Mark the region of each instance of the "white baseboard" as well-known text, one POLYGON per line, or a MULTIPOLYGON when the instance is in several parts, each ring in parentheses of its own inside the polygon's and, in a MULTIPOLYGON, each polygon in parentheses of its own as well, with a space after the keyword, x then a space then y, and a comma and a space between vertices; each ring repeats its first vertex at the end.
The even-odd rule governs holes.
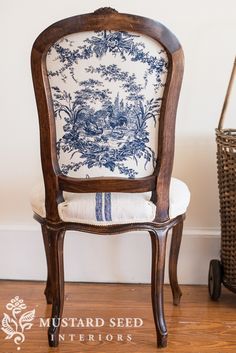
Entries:
MULTIPOLYGON (((150 239, 148 233, 142 232, 138 232, 112 236, 99 236, 75 232, 67 232, 65 240, 65 279, 68 281, 141 283, 150 283, 151 251, 150 239)), ((0 262, 0 279, 39 280, 45 280, 46 276, 46 264, 40 226, 36 224, 35 226, 29 226, 5 225, 0 226, 1 251, 0 262)), ((179 277, 179 282, 183 284, 207 284, 208 267, 210 259, 215 258, 219 258, 220 246, 220 230, 216 228, 185 228, 180 252, 178 269, 179 277)), ((168 281, 167 275, 164 280, 168 281)))

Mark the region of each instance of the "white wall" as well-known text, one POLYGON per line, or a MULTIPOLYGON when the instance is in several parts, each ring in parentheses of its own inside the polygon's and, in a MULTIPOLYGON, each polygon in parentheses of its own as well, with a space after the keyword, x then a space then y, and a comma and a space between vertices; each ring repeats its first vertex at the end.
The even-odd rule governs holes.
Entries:
MULTIPOLYGON (((122 12, 132 13, 153 18, 163 23, 175 33, 182 44, 185 54, 185 74, 178 112, 176 138, 176 155, 174 169, 174 175, 185 180, 191 189, 192 199, 187 218, 180 263, 180 280, 185 283, 206 283, 209 259, 219 255, 219 225, 214 130, 217 125, 236 49, 236 25, 235 20, 236 4, 234 0, 207 0, 191 1, 187 0, 171 1, 148 0, 144 1, 98 0, 77 1, 47 0, 36 1, 24 0, 8 0, 0 3, 1 54, 0 76, 1 80, 0 97, 0 117, 1 121, 0 138, 1 143, 0 154, 1 167, 0 180, 0 233, 1 239, 0 278, 30 278, 41 279, 45 278, 45 263, 39 227, 32 219, 32 215, 29 205, 29 189, 41 176, 37 116, 30 70, 30 54, 32 43, 39 33, 50 24, 62 18, 93 11, 98 7, 111 6, 122 12)), ((133 249, 134 235, 116 237, 112 239, 73 234, 69 235, 66 244, 66 269, 67 279, 74 280, 149 282, 150 248, 148 236, 140 232, 133 249), (97 256, 97 263, 94 267, 94 248, 97 256)), ((235 114, 229 125, 236 126, 235 114)))

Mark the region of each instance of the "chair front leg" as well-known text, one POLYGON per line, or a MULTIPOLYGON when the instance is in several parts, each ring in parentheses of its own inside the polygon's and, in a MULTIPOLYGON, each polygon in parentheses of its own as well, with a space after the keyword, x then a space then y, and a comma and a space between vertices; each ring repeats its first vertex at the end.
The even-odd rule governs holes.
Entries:
POLYGON ((182 221, 181 221, 173 227, 171 242, 170 252, 169 257, 169 276, 170 284, 173 296, 173 304, 175 305, 179 305, 182 294, 181 290, 178 283, 177 273, 177 269, 178 257, 181 243, 183 227, 183 218, 182 221))
POLYGON ((48 331, 48 338, 49 346, 54 347, 58 346, 59 340, 59 336, 60 326, 62 317, 64 302, 64 274, 63 253, 63 249, 65 230, 63 229, 56 229, 48 228, 48 232, 50 233, 50 252, 51 274, 51 280, 52 302, 52 311, 49 330, 48 331))
POLYGON ((42 228, 42 232, 44 244, 45 251, 47 264, 47 276, 46 289, 45 287, 44 293, 46 297, 47 304, 52 304, 52 296, 51 279, 51 275, 52 271, 51 269, 50 250, 50 233, 46 225, 42 225, 41 228, 42 228))
POLYGON ((164 275, 165 263, 166 241, 168 229, 156 229, 149 232, 151 236, 152 246, 152 267, 151 286, 152 302, 153 314, 156 328, 157 340, 157 347, 167 347, 167 337, 168 335, 165 320, 164 314, 163 299, 163 289, 164 275))

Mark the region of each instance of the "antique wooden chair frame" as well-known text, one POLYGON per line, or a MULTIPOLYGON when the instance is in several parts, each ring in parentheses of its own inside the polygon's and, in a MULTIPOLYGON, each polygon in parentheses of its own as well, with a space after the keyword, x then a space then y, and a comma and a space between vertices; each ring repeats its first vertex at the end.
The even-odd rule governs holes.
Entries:
POLYGON ((176 113, 183 72, 183 52, 177 39, 169 30, 159 23, 143 17, 126 14, 121 14, 110 8, 103 8, 92 13, 68 18, 53 24, 40 34, 33 45, 31 59, 33 80, 38 110, 40 130, 41 158, 45 188, 45 198, 46 218, 42 218, 35 213, 34 218, 41 223, 47 260, 48 272, 47 284, 45 291, 47 302, 52 304, 52 317, 48 337, 50 346, 57 346, 59 341, 59 326, 57 322, 62 316, 64 296, 63 241, 66 230, 75 230, 89 233, 104 234, 114 234, 137 230, 148 231, 151 237, 152 247, 152 264, 151 287, 153 312, 157 335, 157 345, 164 348, 167 343, 167 330, 164 316, 163 301, 163 287, 167 231, 173 228, 169 262, 169 273, 174 302, 177 306, 180 300, 181 294, 177 279, 177 262, 182 233, 184 214, 170 220, 168 215, 169 205, 169 191, 174 155, 175 127, 176 113), (111 177, 83 179, 65 176, 60 171, 56 154, 55 140, 56 141, 55 121, 52 100, 46 66, 46 57, 49 47, 62 37, 77 32, 105 30, 109 30, 137 32, 148 36, 160 43, 166 50, 169 62, 169 66, 159 121, 158 144, 158 163, 153 175, 144 178, 128 179, 111 177), (58 213, 58 204, 63 201, 63 191, 78 193, 113 192, 141 192, 152 191, 152 200, 156 205, 156 216, 152 222, 103 226, 75 223, 66 223, 61 220, 58 213))

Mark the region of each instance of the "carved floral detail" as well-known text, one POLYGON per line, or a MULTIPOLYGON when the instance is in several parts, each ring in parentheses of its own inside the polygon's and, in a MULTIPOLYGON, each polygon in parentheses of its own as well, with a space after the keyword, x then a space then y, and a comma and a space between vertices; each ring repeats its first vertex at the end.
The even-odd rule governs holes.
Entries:
POLYGON ((94 11, 94 14, 107 14, 114 13, 118 13, 118 11, 113 8, 109 7, 104 7, 100 8, 94 11))

